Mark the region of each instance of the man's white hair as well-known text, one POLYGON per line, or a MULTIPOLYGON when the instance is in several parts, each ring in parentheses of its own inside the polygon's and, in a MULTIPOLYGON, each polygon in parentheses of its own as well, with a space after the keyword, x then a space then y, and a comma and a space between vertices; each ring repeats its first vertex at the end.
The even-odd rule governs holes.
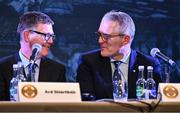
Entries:
POLYGON ((126 13, 118 11, 119 12, 115 11, 111 11, 107 13, 103 16, 103 19, 108 19, 113 21, 117 21, 118 22, 120 27, 119 32, 121 34, 130 35, 131 39, 133 39, 135 34, 135 25, 133 19, 126 13))

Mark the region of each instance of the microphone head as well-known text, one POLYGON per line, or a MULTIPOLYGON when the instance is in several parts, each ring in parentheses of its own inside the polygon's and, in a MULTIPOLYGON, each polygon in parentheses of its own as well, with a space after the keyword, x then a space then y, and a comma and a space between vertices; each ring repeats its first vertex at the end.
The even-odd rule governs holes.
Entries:
POLYGON ((32 53, 30 57, 30 61, 33 62, 31 61, 36 61, 40 51, 41 51, 42 47, 40 44, 35 43, 35 44, 32 45, 32 53))
POLYGON ((152 57, 155 57, 157 52, 161 52, 160 51, 158 48, 154 48, 152 49, 151 49, 150 53, 152 57))
POLYGON ((39 44, 36 43, 32 45, 32 50, 37 49, 38 52, 40 52, 42 48, 43 47, 39 44))

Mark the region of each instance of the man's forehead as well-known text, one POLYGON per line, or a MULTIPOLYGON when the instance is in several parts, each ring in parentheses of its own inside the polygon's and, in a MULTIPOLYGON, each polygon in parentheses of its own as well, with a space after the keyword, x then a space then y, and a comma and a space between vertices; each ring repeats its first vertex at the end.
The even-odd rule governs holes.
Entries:
POLYGON ((103 19, 102 20, 100 24, 99 30, 101 31, 102 30, 106 30, 104 31, 108 30, 109 31, 110 30, 112 32, 118 32, 119 31, 119 27, 120 27, 117 21, 110 20, 110 19, 105 18, 103 19))

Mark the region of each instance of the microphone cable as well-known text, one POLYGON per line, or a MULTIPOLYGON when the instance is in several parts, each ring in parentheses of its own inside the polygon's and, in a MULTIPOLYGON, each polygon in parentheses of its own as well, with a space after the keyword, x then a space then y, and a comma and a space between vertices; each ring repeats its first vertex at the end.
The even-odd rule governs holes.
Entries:
MULTIPOLYGON (((96 100, 96 102, 107 102, 115 104, 118 104, 124 107, 133 109, 134 110, 139 112, 140 111, 142 113, 146 112, 148 111, 143 108, 144 107, 139 107, 135 105, 133 105, 129 103, 126 103, 129 101, 125 102, 116 102, 112 99, 99 99, 101 100, 96 100)), ((146 104, 144 103, 142 104, 148 105, 148 108, 149 106, 147 102, 146 104)), ((138 102, 137 100, 136 102, 138 102)))
POLYGON ((138 102, 148 106, 148 110, 145 111, 149 113, 150 112, 152 108, 151 103, 146 102, 142 100, 136 100, 136 102, 138 102))
POLYGON ((158 93, 160 97, 156 103, 154 104, 153 100, 151 103, 149 103, 144 101, 138 100, 136 100, 134 101, 145 105, 148 106, 148 110, 145 108, 136 106, 129 103, 126 103, 129 101, 125 102, 116 102, 112 99, 104 99, 96 100, 96 102, 107 102, 115 104, 119 104, 124 107, 127 107, 133 109, 137 111, 140 111, 141 113, 148 112, 146 113, 151 113, 155 111, 159 104, 162 98, 162 94, 160 93, 158 93))
POLYGON ((159 94, 159 98, 157 102, 157 104, 156 102, 154 106, 152 106, 152 108, 150 112, 154 112, 156 108, 157 108, 160 103, 162 99, 162 95, 159 91, 158 96, 159 94))
POLYGON ((138 101, 140 100, 136 101, 147 105, 149 109, 147 112, 150 113, 154 112, 155 110, 158 106, 162 98, 162 95, 159 91, 158 96, 159 94, 159 98, 157 102, 158 103, 154 103, 154 102, 153 100, 150 104, 144 101, 138 101), (152 104, 153 104, 153 105, 152 106, 152 104))

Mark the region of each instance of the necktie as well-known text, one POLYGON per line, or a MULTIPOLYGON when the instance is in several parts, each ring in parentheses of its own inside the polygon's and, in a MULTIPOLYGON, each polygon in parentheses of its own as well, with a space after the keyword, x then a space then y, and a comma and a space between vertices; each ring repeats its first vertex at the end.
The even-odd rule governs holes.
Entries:
POLYGON ((122 92, 123 94, 122 87, 122 83, 121 76, 119 72, 119 68, 118 68, 121 62, 117 61, 115 61, 114 63, 113 61, 115 68, 112 79, 113 89, 113 95, 114 101, 118 101, 121 97, 122 99, 122 92))
POLYGON ((121 75, 119 71, 119 66, 121 63, 121 61, 114 61, 113 64, 114 62, 115 69, 113 75, 113 80, 121 80, 121 75))
POLYGON ((113 87, 113 95, 114 101, 127 101, 128 93, 127 94, 128 89, 127 88, 127 84, 125 80, 124 82, 121 78, 121 74, 123 78, 123 73, 122 73, 120 69, 119 71, 119 65, 123 62, 119 61, 115 61, 114 63, 115 67, 115 71, 114 71, 112 79, 113 87))
POLYGON ((34 64, 30 63, 28 66, 28 70, 27 81, 31 81, 35 82, 35 76, 36 70, 35 70, 37 66, 38 68, 38 66, 35 62, 34 64))

